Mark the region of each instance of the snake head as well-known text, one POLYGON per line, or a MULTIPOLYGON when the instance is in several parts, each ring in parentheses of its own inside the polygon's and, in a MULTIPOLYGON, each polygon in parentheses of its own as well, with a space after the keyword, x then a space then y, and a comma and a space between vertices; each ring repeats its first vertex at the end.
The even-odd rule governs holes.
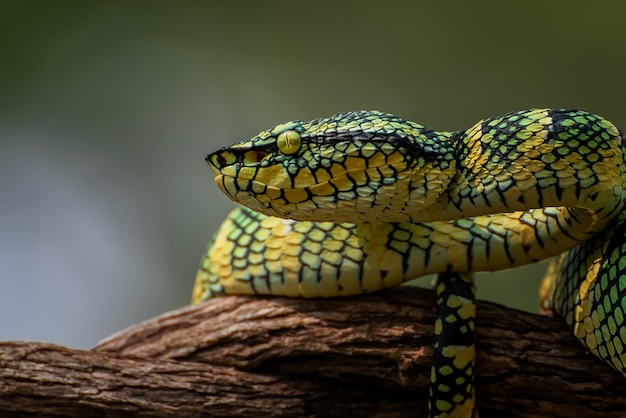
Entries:
POLYGON ((214 174, 217 185, 229 198, 254 210, 268 215, 300 220, 360 223, 406 221, 413 220, 411 213, 431 204, 436 200, 446 182, 437 180, 426 182, 426 177, 436 177, 431 171, 441 172, 450 168, 452 157, 445 149, 445 141, 432 141, 433 137, 443 135, 389 114, 376 111, 355 111, 309 121, 294 121, 281 124, 252 138, 209 154, 206 159, 214 174))

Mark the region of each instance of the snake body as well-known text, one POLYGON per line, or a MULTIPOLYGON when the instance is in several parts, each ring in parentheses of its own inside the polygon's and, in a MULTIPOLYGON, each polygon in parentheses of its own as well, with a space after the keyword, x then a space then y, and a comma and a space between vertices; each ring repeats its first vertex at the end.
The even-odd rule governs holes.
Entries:
POLYGON ((439 273, 437 337, 431 389, 431 415, 436 416, 471 416, 475 413, 473 389, 473 272, 498 270, 528 264, 563 253, 541 286, 542 306, 563 316, 586 348, 621 372, 626 373, 626 323, 626 244, 622 244, 625 226, 626 166, 624 151, 626 136, 603 117, 578 110, 531 109, 484 120, 461 132, 437 132, 389 114, 373 111, 359 111, 338 114, 328 118, 284 123, 246 140, 206 156, 219 188, 233 200, 243 205, 234 210, 215 234, 197 273, 193 302, 224 294, 267 294, 310 297, 350 295, 381 290, 430 273, 439 273), (465 331, 445 322, 452 314, 465 331), (461 384, 442 383, 450 375, 461 384))

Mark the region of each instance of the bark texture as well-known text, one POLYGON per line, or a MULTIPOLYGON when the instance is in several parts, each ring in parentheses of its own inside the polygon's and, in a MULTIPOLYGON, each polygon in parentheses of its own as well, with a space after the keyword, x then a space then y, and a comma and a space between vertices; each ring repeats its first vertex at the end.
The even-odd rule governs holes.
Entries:
MULTIPOLYGON (((53 417, 232 417, 282 416, 287 417, 427 417, 427 398, 433 338, 434 296, 430 291, 403 287, 376 294, 340 299, 300 299, 233 296, 215 299, 200 305, 182 308, 136 325, 107 338, 93 350, 78 350, 42 343, 7 342, 0 344, 0 417, 48 416, 53 417)), ((479 302, 477 324, 477 394, 481 417, 626 417, 626 391, 624 377, 584 351, 560 319, 526 313, 486 302, 479 302)))

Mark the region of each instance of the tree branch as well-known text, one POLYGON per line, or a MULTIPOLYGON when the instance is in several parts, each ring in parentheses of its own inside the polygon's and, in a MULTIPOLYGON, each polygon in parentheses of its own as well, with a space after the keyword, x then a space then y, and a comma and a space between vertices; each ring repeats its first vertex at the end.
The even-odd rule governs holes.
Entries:
MULTIPOLYGON (((369 417, 425 416, 433 338, 434 296, 430 291, 404 287, 370 295, 337 299, 306 299, 243 297, 226 297, 172 311, 111 336, 92 351, 74 350, 49 344, 12 342, 0 344, 0 416, 7 417, 41 416, 87 416, 198 417, 202 416, 369 417)), ((526 313, 486 302, 479 302, 477 324, 477 396, 482 417, 584 417, 600 414, 604 417, 622 417, 626 408, 624 377, 585 352, 560 319, 526 313)))

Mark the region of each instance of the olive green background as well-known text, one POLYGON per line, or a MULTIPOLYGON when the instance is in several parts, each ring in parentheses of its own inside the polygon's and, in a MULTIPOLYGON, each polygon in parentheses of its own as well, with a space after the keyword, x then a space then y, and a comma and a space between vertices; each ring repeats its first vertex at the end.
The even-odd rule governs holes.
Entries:
MULTIPOLYGON (((626 46, 625 3, 616 1, 520 2, 240 1, 0 1, 0 338, 48 341, 87 348, 114 331, 188 302, 196 266, 208 239, 232 205, 217 189, 203 160, 209 151, 248 137, 281 121, 319 117, 354 109, 379 109, 443 130, 465 129, 480 119, 514 110, 542 106, 580 108, 598 113, 626 128, 626 46)), ((537 287, 542 267, 480 276, 478 296, 536 312, 537 287)))

